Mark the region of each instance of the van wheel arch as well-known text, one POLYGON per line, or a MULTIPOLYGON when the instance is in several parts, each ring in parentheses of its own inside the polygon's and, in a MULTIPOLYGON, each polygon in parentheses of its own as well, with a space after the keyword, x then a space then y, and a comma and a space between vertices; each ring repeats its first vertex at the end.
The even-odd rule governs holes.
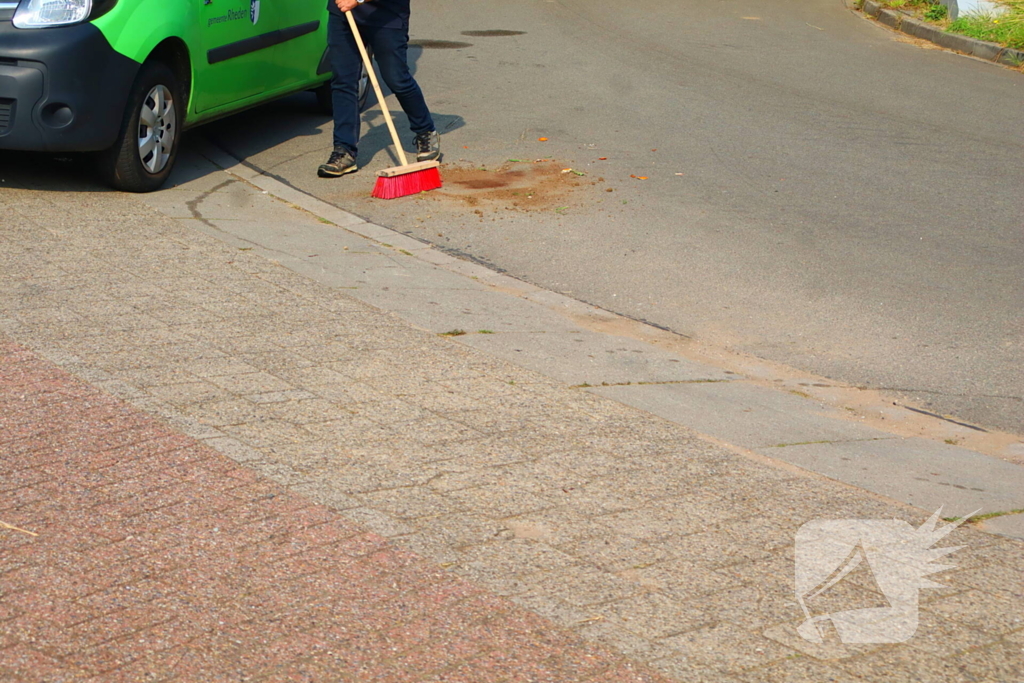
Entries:
POLYGON ((181 88, 181 94, 184 99, 182 114, 183 121, 188 111, 192 94, 192 85, 193 75, 191 58, 187 46, 181 38, 172 37, 164 40, 153 49, 146 61, 160 61, 169 67, 176 77, 181 88))

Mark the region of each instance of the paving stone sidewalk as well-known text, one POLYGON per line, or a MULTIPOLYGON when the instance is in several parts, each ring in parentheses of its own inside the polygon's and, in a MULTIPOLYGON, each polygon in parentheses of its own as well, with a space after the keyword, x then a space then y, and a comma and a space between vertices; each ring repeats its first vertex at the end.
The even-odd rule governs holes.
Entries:
MULTIPOLYGON (((903 645, 813 645, 795 633, 804 617, 794 597, 794 537, 799 526, 814 519, 894 518, 920 524, 928 515, 829 480, 702 440, 684 428, 602 397, 582 392, 438 336, 146 209, 129 198, 111 194, 70 195, 9 191, 0 197, 5 218, 0 234, 0 330, 100 389, 124 399, 256 472, 466 579, 592 641, 622 653, 680 681, 774 681, 821 680, 1010 681, 1024 678, 1024 544, 961 528, 946 541, 967 546, 952 557, 960 569, 939 576, 948 588, 925 590, 918 636, 903 645)), ((844 597, 873 604, 885 600, 869 583, 848 583, 844 597)))
POLYGON ((69 376, 27 351, 0 338, 0 446, 4 451, 0 515, 0 681, 370 681, 659 681, 659 677, 445 571, 328 510, 286 490, 213 450, 69 376))

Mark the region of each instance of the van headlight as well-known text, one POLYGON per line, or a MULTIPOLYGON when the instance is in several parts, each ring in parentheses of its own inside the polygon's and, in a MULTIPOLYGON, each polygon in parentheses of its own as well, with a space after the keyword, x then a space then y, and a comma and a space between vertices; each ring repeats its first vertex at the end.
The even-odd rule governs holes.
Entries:
POLYGON ((80 23, 88 19, 92 10, 93 0, 22 0, 13 20, 14 26, 21 29, 54 27, 80 23))

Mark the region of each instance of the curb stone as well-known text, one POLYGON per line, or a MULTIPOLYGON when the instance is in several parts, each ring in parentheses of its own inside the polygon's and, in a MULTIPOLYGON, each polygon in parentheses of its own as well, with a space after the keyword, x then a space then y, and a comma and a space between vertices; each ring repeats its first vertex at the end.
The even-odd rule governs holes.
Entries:
POLYGON ((900 10, 884 9, 876 0, 865 0, 854 5, 867 16, 888 27, 919 39, 926 40, 947 49, 1011 67, 1018 67, 1024 63, 1024 51, 1004 47, 998 44, 944 31, 940 28, 917 19, 900 10))

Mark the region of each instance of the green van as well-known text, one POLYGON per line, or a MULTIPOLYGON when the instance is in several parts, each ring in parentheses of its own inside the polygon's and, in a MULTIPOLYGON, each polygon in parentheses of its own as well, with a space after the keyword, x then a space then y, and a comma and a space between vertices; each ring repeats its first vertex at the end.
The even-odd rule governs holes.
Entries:
POLYGON ((326 0, 0 0, 0 149, 52 152, 94 152, 102 178, 116 189, 141 192, 156 190, 171 173, 182 130, 300 90, 315 90, 322 107, 330 111, 329 68, 326 56, 326 0))

